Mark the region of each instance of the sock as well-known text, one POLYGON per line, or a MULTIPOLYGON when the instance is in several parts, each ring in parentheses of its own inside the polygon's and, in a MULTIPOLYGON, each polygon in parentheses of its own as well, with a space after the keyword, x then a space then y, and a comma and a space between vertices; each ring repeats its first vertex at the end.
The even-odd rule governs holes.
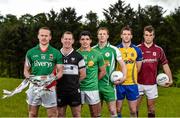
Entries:
POLYGON ((138 115, 138 111, 136 111, 136 114, 138 118, 139 113, 138 115))
POLYGON ((155 117, 155 113, 148 113, 148 118, 154 118, 155 117))
POLYGON ((123 117, 121 115, 121 113, 117 113, 118 118, 119 118, 123 117))

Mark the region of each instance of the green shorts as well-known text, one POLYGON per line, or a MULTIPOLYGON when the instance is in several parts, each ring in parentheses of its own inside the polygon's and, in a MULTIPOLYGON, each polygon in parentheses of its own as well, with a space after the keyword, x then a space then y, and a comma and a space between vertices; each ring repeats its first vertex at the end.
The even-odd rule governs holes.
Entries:
POLYGON ((102 85, 104 86, 99 86, 100 99, 103 100, 107 102, 115 101, 117 99, 116 94, 116 90, 114 86, 108 85, 102 85))

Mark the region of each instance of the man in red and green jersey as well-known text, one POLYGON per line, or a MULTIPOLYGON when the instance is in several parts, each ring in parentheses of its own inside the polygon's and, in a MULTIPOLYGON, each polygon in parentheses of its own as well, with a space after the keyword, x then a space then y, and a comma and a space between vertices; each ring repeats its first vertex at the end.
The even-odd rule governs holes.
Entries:
MULTIPOLYGON (((57 73, 56 77, 59 78, 62 76, 63 69, 62 64, 62 56, 60 52, 54 48, 49 45, 49 41, 51 40, 51 33, 50 29, 46 27, 42 27, 41 29, 40 27, 38 34, 39 44, 33 48, 27 51, 26 58, 24 66, 24 76, 29 79, 31 80, 31 75, 37 76, 38 80, 41 83, 45 81, 47 76, 53 73, 54 68, 56 67, 57 71, 57 73), (40 79, 38 78, 40 75, 40 79)), ((47 88, 41 89, 41 87, 39 85, 31 83, 29 88, 27 91, 27 102, 29 105, 29 117, 37 117, 38 115, 38 110, 40 105, 43 105, 47 110, 48 117, 57 117, 57 103, 56 96, 55 85, 50 86, 47 88)))
POLYGON ((108 42, 109 34, 109 30, 105 27, 100 27, 97 32, 98 42, 98 44, 93 47, 95 49, 100 52, 103 57, 104 57, 106 68, 106 74, 103 78, 98 81, 100 95, 101 101, 101 107, 103 104, 103 100, 106 101, 111 117, 115 117, 117 116, 116 105, 116 91, 114 85, 118 83, 112 83, 110 80, 111 73, 115 70, 116 61, 117 62, 121 65, 123 74, 124 75, 123 78, 120 79, 123 80, 126 78, 126 67, 124 61, 122 60, 121 53, 118 49, 118 48, 112 45, 108 42))
POLYGON ((86 77, 85 79, 81 81, 80 86, 81 94, 82 104, 86 103, 89 104, 90 111, 91 115, 91 117, 99 117, 100 115, 100 101, 98 85, 98 80, 102 78, 106 73, 103 56, 97 51, 94 49, 92 49, 90 45, 92 41, 90 32, 88 31, 82 31, 80 34, 80 42, 81 46, 79 50, 78 51, 84 58, 86 65, 86 77))

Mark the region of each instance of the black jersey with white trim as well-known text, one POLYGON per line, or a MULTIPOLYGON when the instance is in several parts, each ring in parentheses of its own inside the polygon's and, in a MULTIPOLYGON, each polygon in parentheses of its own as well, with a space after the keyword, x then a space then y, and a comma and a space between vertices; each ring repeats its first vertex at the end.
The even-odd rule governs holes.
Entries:
POLYGON ((61 92, 60 93, 60 94, 66 92, 70 92, 77 91, 77 88, 78 90, 80 86, 79 79, 79 69, 84 68, 85 68, 85 62, 82 55, 77 52, 74 49, 73 51, 69 53, 71 54, 65 55, 67 56, 63 55, 62 50, 61 52, 63 56, 63 63, 64 67, 62 79, 61 77, 57 82, 57 93, 61 92))

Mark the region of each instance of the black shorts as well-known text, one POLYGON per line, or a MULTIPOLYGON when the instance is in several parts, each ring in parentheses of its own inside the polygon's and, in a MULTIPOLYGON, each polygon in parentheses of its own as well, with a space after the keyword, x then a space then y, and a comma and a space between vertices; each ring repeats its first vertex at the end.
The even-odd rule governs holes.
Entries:
POLYGON ((81 104, 81 97, 80 90, 77 90, 77 91, 62 93, 58 92, 57 97, 57 105, 58 107, 62 107, 68 105, 73 106, 71 107, 77 106, 81 104))

